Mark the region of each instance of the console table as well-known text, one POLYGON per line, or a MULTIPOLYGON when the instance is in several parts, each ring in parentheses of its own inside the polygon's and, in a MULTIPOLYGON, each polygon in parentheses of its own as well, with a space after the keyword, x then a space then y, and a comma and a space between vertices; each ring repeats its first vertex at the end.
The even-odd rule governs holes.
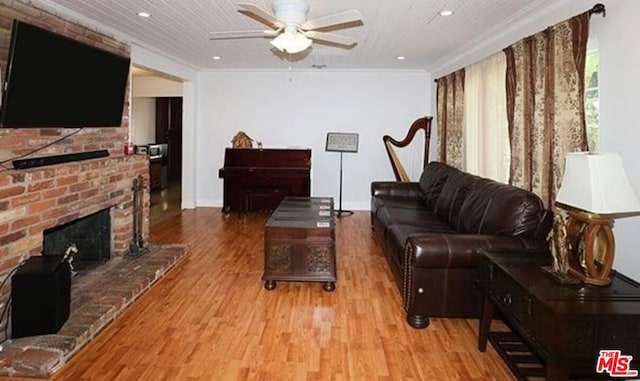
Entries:
POLYGON ((551 265, 551 257, 547 252, 535 251, 512 252, 506 251, 482 251, 477 283, 483 295, 483 304, 479 330, 478 350, 485 352, 494 308, 500 312, 506 323, 544 363, 547 380, 551 381, 594 376, 609 378, 607 374, 596 374, 596 366, 600 350, 620 350, 622 354, 634 356, 630 368, 640 371, 640 284, 616 271, 611 286, 599 287, 583 285, 561 285, 540 268, 551 265))
POLYGON ((323 290, 330 292, 335 290, 336 274, 335 222, 335 215, 333 199, 329 197, 285 197, 272 214, 265 227, 264 273, 262 278, 265 282, 264 287, 268 290, 276 289, 276 281, 290 281, 323 282, 323 290))

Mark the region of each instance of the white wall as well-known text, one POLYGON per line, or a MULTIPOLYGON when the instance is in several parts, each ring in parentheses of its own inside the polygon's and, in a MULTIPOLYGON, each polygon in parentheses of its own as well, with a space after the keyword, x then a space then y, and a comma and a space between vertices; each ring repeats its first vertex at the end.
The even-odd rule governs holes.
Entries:
POLYGON ((138 76, 133 78, 132 95, 134 97, 182 97, 183 93, 183 86, 181 82, 158 77, 138 76))
POLYGON ((430 68, 434 78, 438 78, 449 73, 477 62, 499 51, 520 39, 538 32, 551 25, 586 11, 598 1, 586 2, 582 0, 554 0, 552 1, 538 1, 538 5, 527 11, 522 17, 503 24, 497 25, 475 39, 462 43, 455 52, 444 57, 433 65, 430 68))
POLYGON ((131 121, 131 128, 132 142, 137 145, 142 145, 155 142, 155 118, 156 108, 155 98, 148 98, 136 97, 132 99, 132 108, 131 112, 132 116, 131 121))
POLYGON ((196 93, 198 73, 195 69, 155 53, 143 47, 134 44, 131 48, 131 56, 132 64, 134 65, 170 75, 178 80, 182 80, 183 112, 183 151, 182 166, 183 164, 181 187, 181 198, 182 208, 194 208, 196 203, 196 183, 195 172, 196 150, 196 121, 197 117, 196 98, 196 93))
POLYGON ((411 123, 417 118, 431 114, 431 76, 426 72, 333 72, 329 71, 279 72, 222 71, 218 72, 200 72, 198 80, 197 160, 196 169, 198 206, 222 206, 222 179, 218 179, 218 170, 223 167, 224 149, 231 146, 230 139, 241 129, 251 137, 263 143, 265 148, 298 146, 312 148, 312 196, 334 196, 338 203, 339 185, 339 153, 324 152, 326 132, 351 132, 359 134, 359 153, 344 155, 343 209, 368 210, 370 203, 370 182, 376 180, 392 180, 393 176, 381 137, 386 134, 396 137, 404 137, 411 123))
MULTIPOLYGON (((640 0, 609 0, 602 2, 607 8, 606 18, 596 18, 591 23, 597 36, 600 55, 600 111, 601 151, 617 151, 622 157, 628 177, 637 195, 640 195, 640 150, 638 150, 640 135, 638 111, 640 82, 640 53, 638 41, 640 34, 640 25, 637 20, 640 13, 640 0)), ((623 273, 639 281, 640 279, 640 217, 616 220, 614 228, 616 243, 616 256, 614 267, 623 273)))
POLYGON ((155 131, 156 111, 156 102, 155 98, 162 97, 183 97, 183 83, 178 81, 168 79, 159 77, 141 76, 134 76, 132 83, 132 117, 131 128, 132 142, 136 144, 156 143, 155 131))

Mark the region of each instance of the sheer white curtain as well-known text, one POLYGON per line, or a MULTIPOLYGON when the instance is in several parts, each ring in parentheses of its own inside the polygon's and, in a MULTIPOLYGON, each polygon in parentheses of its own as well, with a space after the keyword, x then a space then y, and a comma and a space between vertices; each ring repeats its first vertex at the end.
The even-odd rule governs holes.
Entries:
POLYGON ((506 109, 506 58, 504 52, 499 52, 477 63, 465 68, 465 109, 464 138, 465 152, 464 162, 466 171, 481 176, 507 183, 509 179, 509 160, 510 154, 509 147, 508 124, 506 109))

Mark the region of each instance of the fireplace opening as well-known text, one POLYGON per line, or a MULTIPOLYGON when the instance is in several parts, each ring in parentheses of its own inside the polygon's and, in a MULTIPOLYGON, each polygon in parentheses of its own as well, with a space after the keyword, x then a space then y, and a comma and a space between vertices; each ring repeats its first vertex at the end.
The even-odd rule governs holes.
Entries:
POLYGON ((109 260, 111 256, 111 220, 109 208, 90 215, 44 231, 43 255, 71 255, 71 263, 73 271, 79 275, 97 267, 109 260))

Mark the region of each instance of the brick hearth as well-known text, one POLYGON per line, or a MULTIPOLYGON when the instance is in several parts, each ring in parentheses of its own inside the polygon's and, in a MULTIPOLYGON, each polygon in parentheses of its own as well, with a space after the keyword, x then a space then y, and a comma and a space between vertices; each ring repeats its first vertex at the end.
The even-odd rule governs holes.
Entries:
POLYGON ((179 245, 166 245, 157 247, 152 246, 150 251, 136 258, 124 257, 113 258, 97 270, 73 279, 71 297, 71 313, 69 319, 57 334, 27 337, 4 342, 0 355, 0 376, 48 378, 59 369, 100 331, 124 311, 126 307, 185 257, 187 253, 184 247, 179 245))

